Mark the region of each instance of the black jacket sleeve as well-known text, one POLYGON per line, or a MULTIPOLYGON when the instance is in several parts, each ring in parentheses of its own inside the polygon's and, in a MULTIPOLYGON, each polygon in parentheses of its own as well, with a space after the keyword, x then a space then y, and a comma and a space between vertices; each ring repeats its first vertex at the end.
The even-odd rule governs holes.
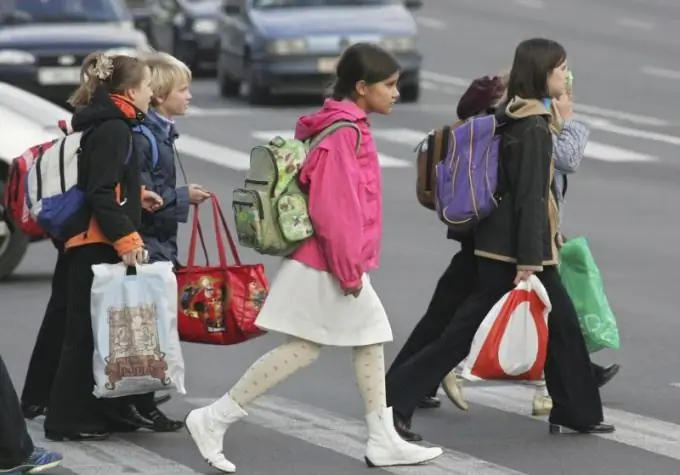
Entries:
MULTIPOLYGON (((123 120, 109 120, 101 124, 89 134, 83 150, 87 164, 86 171, 86 199, 100 228, 106 239, 113 243, 137 232, 130 219, 125 213, 118 200, 116 191, 123 178, 125 171, 125 161, 130 151, 132 138, 129 126, 123 120)), ((139 193, 139 190, 125 190, 129 192, 139 193)))
POLYGON ((517 257, 517 266, 519 270, 543 271, 543 237, 546 215, 546 191, 545 178, 549 173, 551 154, 551 137, 547 125, 541 124, 537 118, 535 123, 530 125, 524 132, 519 145, 518 164, 518 171, 515 195, 515 201, 517 257))

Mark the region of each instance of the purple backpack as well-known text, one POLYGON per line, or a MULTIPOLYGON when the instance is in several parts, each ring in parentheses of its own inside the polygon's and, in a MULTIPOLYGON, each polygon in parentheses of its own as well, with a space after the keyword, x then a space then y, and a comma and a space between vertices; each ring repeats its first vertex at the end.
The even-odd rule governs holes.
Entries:
POLYGON ((497 208, 498 202, 495 195, 498 175, 500 137, 497 133, 498 123, 494 114, 472 118, 455 128, 452 132, 450 149, 445 159, 436 166, 436 193, 435 202, 437 214, 455 235, 465 235, 481 221, 497 208))

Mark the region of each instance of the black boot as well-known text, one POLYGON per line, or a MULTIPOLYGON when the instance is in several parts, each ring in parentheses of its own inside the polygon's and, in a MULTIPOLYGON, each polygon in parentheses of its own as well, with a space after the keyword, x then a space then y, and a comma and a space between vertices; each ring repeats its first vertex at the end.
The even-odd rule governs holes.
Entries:
POLYGON ((422 441, 423 437, 421 435, 411 431, 409 426, 411 425, 410 421, 404 418, 395 412, 393 412, 394 425, 395 429, 402 439, 409 442, 415 442, 422 441))

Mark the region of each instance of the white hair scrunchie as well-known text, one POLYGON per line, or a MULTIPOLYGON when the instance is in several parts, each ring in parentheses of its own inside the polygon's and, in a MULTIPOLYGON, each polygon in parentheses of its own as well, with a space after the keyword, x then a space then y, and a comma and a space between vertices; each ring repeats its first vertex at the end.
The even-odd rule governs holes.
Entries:
POLYGON ((87 75, 90 77, 97 77, 98 79, 103 81, 109 78, 113 72, 114 68, 111 58, 104 54, 100 54, 97 58, 94 65, 90 67, 87 71, 87 75))

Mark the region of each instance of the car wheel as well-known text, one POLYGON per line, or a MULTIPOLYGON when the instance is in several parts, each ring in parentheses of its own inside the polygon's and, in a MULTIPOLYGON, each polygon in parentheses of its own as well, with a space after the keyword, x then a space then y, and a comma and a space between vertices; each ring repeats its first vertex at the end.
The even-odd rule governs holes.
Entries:
POLYGON ((409 85, 401 88, 400 93, 400 98, 402 102, 417 102, 420 97, 420 85, 416 83, 416 84, 409 85))
POLYGON ((251 105, 266 105, 270 103, 271 97, 269 88, 259 85, 257 81, 249 71, 248 90, 248 100, 251 105))
POLYGON ((216 73, 219 90, 220 95, 225 98, 239 96, 240 90, 241 82, 232 78, 226 73, 226 69, 221 60, 222 55, 219 46, 216 53, 216 73))
POLYGON ((4 280, 11 275, 21 262, 27 250, 29 242, 29 238, 19 231, 11 220, 7 217, 2 204, 4 201, 4 190, 5 186, 4 182, 0 180, 0 280, 4 280))

